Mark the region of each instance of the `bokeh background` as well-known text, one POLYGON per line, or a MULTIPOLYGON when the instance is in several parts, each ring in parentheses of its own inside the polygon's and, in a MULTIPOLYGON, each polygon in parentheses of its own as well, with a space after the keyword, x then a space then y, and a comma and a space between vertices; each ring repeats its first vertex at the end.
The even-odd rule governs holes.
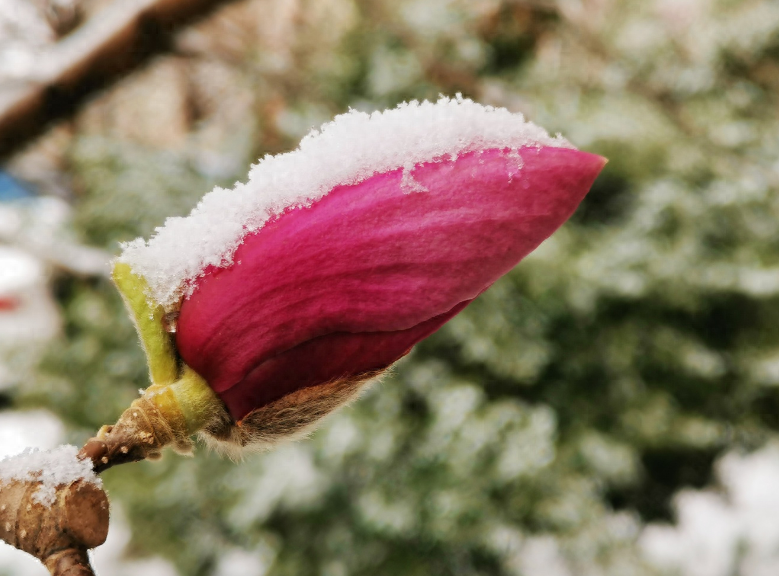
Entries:
MULTIPOLYGON (((482 103, 505 107, 611 160, 577 213, 559 232, 466 310, 416 349, 357 403, 333 416, 311 438, 234 465, 201 448, 193 459, 169 454, 160 462, 124 466, 104 474, 114 512, 110 543, 95 556, 101 574, 165 576, 429 576, 765 576, 779 573, 779 24, 779 3, 771 0, 239 0, 178 31, 164 51, 94 95, 6 160, 0 180, 0 449, 6 455, 31 445, 80 443, 118 415, 148 382, 144 358, 118 295, 106 277, 105 264, 121 242, 148 235, 170 215, 185 215, 210 188, 243 179, 252 161, 265 154, 291 150, 308 130, 351 108, 369 111, 460 92, 482 103)), ((0 87, 36 69, 36 54, 58 40, 57 18, 72 18, 71 8, 96 18, 109 1, 0 0, 0 87)), ((15 551, 2 547, 0 574, 45 574, 15 551)))

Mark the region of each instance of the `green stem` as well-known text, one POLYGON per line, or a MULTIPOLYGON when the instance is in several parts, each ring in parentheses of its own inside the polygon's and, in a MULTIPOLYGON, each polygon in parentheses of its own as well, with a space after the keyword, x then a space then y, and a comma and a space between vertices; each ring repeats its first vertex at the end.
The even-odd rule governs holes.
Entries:
POLYGON ((175 382, 179 376, 179 366, 174 343, 172 338, 165 328, 165 313, 162 307, 151 305, 148 299, 148 284, 144 278, 133 273, 129 265, 117 261, 113 267, 112 277, 130 313, 145 351, 150 372, 150 379, 153 384, 169 384, 175 382))

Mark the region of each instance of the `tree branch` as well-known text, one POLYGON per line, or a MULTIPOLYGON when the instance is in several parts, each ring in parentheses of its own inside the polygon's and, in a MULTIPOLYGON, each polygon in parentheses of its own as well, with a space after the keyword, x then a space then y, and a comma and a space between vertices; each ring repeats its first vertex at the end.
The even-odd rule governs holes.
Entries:
MULTIPOLYGON (((43 482, 42 471, 22 480, 0 481, 0 539, 13 546, 34 556, 44 563, 53 576, 94 576, 87 552, 105 541, 108 530, 108 502, 105 492, 96 484, 82 478, 56 487, 54 502, 49 506, 43 504, 37 494, 43 482)), ((98 473, 116 465, 159 457, 162 449, 169 445, 182 452, 191 446, 186 427, 164 412, 154 400, 164 403, 165 392, 150 386, 151 393, 135 400, 114 425, 102 427, 96 436, 88 440, 77 456, 83 460, 89 460, 93 470, 98 473)))
POLYGON ((217 7, 233 0, 115 0, 109 7, 99 13, 69 35, 41 54, 29 76, 12 81, 5 78, 0 89, 0 158, 9 155, 42 131, 53 120, 71 115, 89 94, 117 79, 155 54, 169 49, 172 34, 185 24, 205 16, 217 7))
POLYGON ((3 485, 0 494, 0 535, 5 542, 38 558, 49 570, 53 576, 94 576, 86 551, 102 544, 107 537, 109 520, 109 508, 107 496, 101 488, 90 482, 80 481, 57 487, 54 504, 46 507, 34 497, 41 481, 15 481, 3 485))

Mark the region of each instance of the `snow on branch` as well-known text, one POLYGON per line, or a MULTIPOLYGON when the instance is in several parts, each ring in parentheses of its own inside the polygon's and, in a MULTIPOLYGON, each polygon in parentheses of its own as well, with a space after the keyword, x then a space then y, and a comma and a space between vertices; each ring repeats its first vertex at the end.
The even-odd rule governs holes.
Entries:
POLYGON ((0 484, 6 484, 14 481, 21 482, 37 481, 39 485, 32 495, 33 501, 49 507, 54 503, 57 487, 74 483, 80 480, 93 484, 100 489, 102 481, 95 475, 91 461, 78 458, 78 448, 71 445, 64 445, 51 450, 45 451, 34 449, 29 449, 19 455, 0 460, 0 484))
POLYGON ((183 24, 231 0, 116 0, 60 41, 43 47, 37 51, 32 65, 25 67, 24 73, 0 79, 0 155, 7 155, 42 130, 50 120, 70 114, 91 91, 106 84, 141 62, 152 54, 167 49, 170 34, 183 24))

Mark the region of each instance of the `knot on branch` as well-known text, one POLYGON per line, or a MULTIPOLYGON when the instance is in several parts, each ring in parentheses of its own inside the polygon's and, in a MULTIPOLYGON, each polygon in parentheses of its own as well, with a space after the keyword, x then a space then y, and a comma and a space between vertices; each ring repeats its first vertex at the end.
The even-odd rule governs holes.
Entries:
POLYGON ((60 576, 92 576, 87 551, 104 543, 108 533, 109 517, 109 505, 105 492, 95 484, 81 479, 70 484, 57 486, 52 506, 44 505, 35 495, 41 484, 40 480, 25 481, 13 481, 0 486, 0 537, 7 543, 36 557, 47 566, 51 573, 60 576))

